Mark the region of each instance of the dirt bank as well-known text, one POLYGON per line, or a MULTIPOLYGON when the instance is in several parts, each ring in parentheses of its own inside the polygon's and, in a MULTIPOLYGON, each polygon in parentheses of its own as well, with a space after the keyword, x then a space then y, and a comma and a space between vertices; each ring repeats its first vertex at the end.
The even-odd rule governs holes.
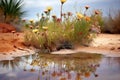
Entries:
MULTIPOLYGON (((98 38, 95 38, 91 45, 88 47, 82 46, 78 46, 73 50, 63 50, 55 52, 52 52, 52 54, 65 54, 79 52, 85 52, 94 53, 98 53, 110 56, 118 57, 119 56, 120 58, 120 34, 100 34, 96 37, 98 38)), ((11 59, 13 57, 25 55, 34 54, 37 50, 35 48, 31 47, 27 47, 23 44, 24 42, 24 34, 22 33, 0 33, 0 60, 9 59, 11 59)))
POLYGON ((22 33, 17 33, 19 32, 15 33, 0 33, 0 60, 8 59, 12 59, 12 57, 22 56, 25 55, 34 54, 36 51, 36 49, 32 47, 26 47, 24 44, 24 34, 22 33))

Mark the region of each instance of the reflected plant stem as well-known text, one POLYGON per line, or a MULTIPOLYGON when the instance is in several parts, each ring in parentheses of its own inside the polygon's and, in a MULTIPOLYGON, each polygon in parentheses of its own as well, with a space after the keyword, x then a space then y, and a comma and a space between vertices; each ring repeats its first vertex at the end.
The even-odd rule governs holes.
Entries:
POLYGON ((38 74, 38 80, 40 80, 40 69, 39 67, 38 74))

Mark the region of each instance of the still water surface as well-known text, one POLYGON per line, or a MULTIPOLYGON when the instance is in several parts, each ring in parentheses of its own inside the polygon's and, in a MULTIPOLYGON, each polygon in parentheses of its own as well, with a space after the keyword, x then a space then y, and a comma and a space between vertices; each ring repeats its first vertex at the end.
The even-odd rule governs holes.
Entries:
POLYGON ((120 80, 120 57, 115 58, 111 57, 105 57, 100 55, 88 54, 79 53, 79 55, 58 55, 40 54, 30 55, 28 56, 18 57, 13 60, 8 60, 0 61, 0 80, 120 80))

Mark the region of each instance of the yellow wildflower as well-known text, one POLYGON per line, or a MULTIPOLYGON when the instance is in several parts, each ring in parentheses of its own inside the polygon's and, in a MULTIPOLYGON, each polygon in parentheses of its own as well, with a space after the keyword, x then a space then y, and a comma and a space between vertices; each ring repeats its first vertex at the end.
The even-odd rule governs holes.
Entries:
POLYGON ((28 21, 31 23, 33 23, 35 21, 32 19, 28 21))
POLYGON ((40 30, 36 29, 33 29, 32 32, 34 33, 36 33, 40 30))
POLYGON ((48 11, 51 11, 52 9, 51 5, 50 7, 49 5, 47 8, 48 11))
POLYGON ((76 14, 78 19, 80 19, 84 17, 82 14, 78 13, 76 14))
POLYGON ((66 2, 68 0, 60 0, 62 4, 66 2))
POLYGON ((49 28, 45 26, 41 27, 44 29, 42 30, 47 30, 49 28))
POLYGON ((42 66, 47 67, 49 65, 46 63, 42 66))

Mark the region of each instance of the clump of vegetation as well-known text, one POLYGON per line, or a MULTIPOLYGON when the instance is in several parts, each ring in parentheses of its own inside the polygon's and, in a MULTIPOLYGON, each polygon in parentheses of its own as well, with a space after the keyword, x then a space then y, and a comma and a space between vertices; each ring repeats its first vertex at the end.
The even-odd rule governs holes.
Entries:
POLYGON ((95 36, 96 34, 100 33, 100 22, 101 18, 100 11, 96 10, 95 10, 94 14, 93 14, 90 16, 87 15, 86 12, 89 8, 89 6, 85 6, 86 11, 83 13, 78 12, 74 15, 72 12, 62 13, 62 8, 63 4, 62 0, 61 1, 61 9, 60 14, 61 12, 61 18, 59 18, 55 15, 51 15, 51 13, 52 7, 47 7, 47 8, 41 15, 41 17, 37 14, 39 20, 36 22, 33 21, 35 20, 30 20, 29 22, 25 22, 25 20, 24 20, 26 28, 25 31, 25 43, 29 45, 32 45, 43 50, 53 51, 54 50, 61 48, 66 48, 66 45, 68 49, 73 47, 68 47, 67 45, 72 46, 70 45, 79 44, 89 44, 95 36))
POLYGON ((120 32, 120 10, 118 10, 118 11, 113 17, 110 12, 109 15, 108 19, 105 20, 105 23, 103 28, 102 31, 108 33, 112 33, 119 34, 120 32))
POLYGON ((25 11, 23 11, 23 1, 21 0, 0 0, 0 17, 1 15, 0 20, 3 22, 8 23, 13 22, 17 22, 19 19, 20 21, 20 19, 25 13, 25 11))

